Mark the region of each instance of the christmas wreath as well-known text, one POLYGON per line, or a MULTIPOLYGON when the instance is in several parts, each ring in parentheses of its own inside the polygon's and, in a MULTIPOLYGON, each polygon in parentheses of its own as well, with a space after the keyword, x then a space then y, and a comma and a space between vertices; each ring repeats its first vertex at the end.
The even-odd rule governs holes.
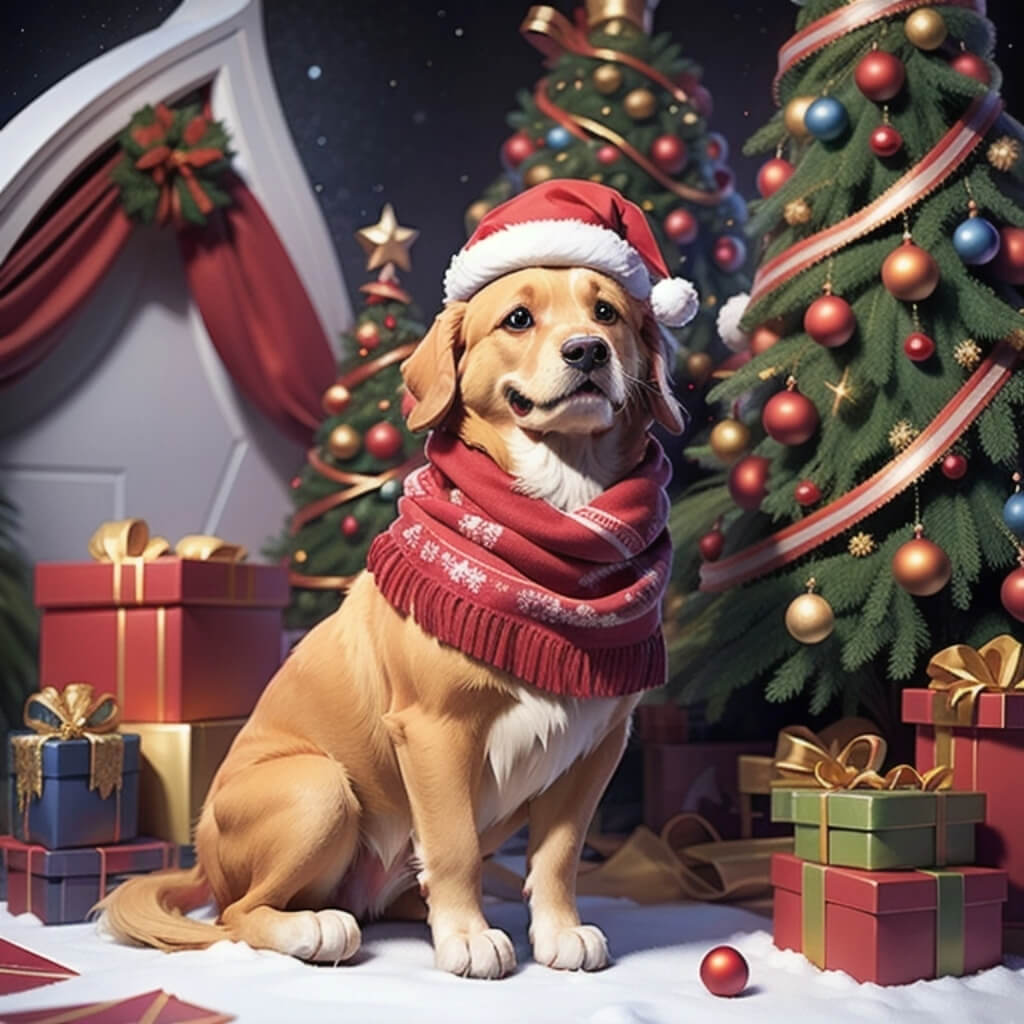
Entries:
POLYGON ((145 223, 156 221, 162 224, 173 218, 176 224, 189 223, 203 225, 211 212, 230 203, 230 196, 218 186, 218 180, 230 166, 228 135, 222 123, 205 116, 198 104, 173 109, 160 102, 155 108, 149 105, 136 112, 118 140, 125 157, 115 166, 111 176, 119 190, 126 215, 145 223))

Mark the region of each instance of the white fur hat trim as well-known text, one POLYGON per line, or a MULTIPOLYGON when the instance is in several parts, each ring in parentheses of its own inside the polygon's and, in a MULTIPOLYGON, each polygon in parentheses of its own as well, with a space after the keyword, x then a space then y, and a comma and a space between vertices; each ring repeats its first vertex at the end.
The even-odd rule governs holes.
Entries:
POLYGON ((724 344, 732 351, 737 353, 746 351, 749 347, 750 341, 750 335, 740 328, 740 322, 749 304, 749 295, 745 293, 739 293, 729 298, 720 308, 717 319, 717 326, 719 334, 724 344))

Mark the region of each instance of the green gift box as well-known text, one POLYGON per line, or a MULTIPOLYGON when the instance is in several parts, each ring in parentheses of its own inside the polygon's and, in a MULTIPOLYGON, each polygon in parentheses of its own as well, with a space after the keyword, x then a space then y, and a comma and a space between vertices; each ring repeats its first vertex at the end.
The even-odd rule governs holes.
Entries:
POLYGON ((834 790, 778 788, 772 794, 772 819, 795 824, 795 856, 816 863, 870 870, 893 870, 973 863, 975 858, 975 826, 985 818, 985 797, 984 793, 910 790, 834 790))

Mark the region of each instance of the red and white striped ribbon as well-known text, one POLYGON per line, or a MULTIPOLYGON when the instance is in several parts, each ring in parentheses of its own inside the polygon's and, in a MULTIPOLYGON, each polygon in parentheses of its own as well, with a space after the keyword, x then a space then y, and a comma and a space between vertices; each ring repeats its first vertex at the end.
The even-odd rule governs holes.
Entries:
POLYGON ((951 446, 969 427, 1010 377, 1021 354, 1008 342, 1001 342, 932 422, 903 452, 874 475, 838 500, 754 545, 718 562, 703 563, 700 590, 710 592, 720 592, 783 567, 872 514, 908 487, 932 465, 946 454, 951 446))
POLYGON ((997 93, 990 92, 976 100, 927 155, 875 200, 851 216, 787 249, 761 266, 755 276, 750 299, 751 306, 771 291, 804 270, 897 217, 937 187, 960 166, 981 141, 1000 115, 1004 104, 997 93))
MULTIPOLYGON (((780 103, 780 83, 786 73, 799 63, 845 34, 885 18, 925 6, 934 6, 937 0, 853 0, 846 5, 807 26, 788 40, 779 50, 777 71, 773 83, 773 92, 776 104, 780 103)), ((940 0, 943 6, 970 8, 983 16, 986 12, 986 0, 940 0)))

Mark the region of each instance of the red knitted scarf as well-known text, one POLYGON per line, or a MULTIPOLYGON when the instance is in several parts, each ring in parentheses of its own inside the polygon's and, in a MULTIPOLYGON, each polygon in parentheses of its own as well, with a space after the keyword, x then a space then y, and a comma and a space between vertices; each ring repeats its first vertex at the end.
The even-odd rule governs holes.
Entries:
POLYGON ((379 589, 396 609, 413 617, 426 632, 470 655, 551 693, 576 697, 618 696, 662 685, 666 674, 665 646, 661 630, 661 606, 672 559, 667 527, 669 463, 658 443, 652 438, 640 466, 585 506, 566 513, 545 501, 516 493, 514 480, 483 453, 468 447, 453 436, 436 430, 427 440, 428 464, 407 477, 397 520, 372 543, 367 563, 379 589))

